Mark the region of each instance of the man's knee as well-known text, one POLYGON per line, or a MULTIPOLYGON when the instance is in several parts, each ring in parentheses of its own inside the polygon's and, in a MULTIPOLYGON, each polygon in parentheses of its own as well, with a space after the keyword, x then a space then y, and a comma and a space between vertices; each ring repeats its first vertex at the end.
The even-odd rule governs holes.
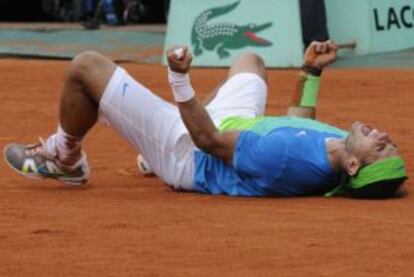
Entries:
POLYGON ((230 70, 229 74, 229 78, 239 73, 248 72, 254 73, 260 76, 266 81, 267 79, 265 65, 263 59, 258 55, 250 52, 240 55, 233 64, 230 70))
POLYGON ((77 55, 72 61, 68 73, 70 78, 80 82, 84 81, 88 76, 91 76, 92 71, 98 71, 104 66, 107 59, 102 55, 96 52, 91 51, 87 51, 77 55))
POLYGON ((263 67, 263 68, 265 67, 263 59, 257 54, 255 53, 249 52, 243 54, 237 58, 235 64, 240 63, 253 64, 256 66, 263 67))
POLYGON ((88 51, 80 54, 76 56, 73 60, 69 69, 68 76, 68 81, 73 83, 77 83, 83 87, 83 91, 93 97, 97 101, 99 101, 104 92, 106 87, 112 76, 117 66, 111 60, 100 54, 92 51, 88 51))

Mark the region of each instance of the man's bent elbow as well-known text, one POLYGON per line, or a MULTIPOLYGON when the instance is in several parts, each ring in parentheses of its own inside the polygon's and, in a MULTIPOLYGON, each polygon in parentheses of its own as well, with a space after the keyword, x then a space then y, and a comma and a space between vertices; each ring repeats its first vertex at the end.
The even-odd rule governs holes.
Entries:
POLYGON ((232 164, 234 150, 239 133, 240 132, 227 132, 219 133, 221 132, 216 132, 210 135, 203 135, 199 136, 193 140, 196 146, 205 153, 210 154, 219 158, 229 164, 232 164))
POLYGON ((200 135, 196 137, 193 137, 193 141, 196 146, 204 152, 208 153, 212 153, 216 147, 216 144, 213 137, 209 135, 200 135))

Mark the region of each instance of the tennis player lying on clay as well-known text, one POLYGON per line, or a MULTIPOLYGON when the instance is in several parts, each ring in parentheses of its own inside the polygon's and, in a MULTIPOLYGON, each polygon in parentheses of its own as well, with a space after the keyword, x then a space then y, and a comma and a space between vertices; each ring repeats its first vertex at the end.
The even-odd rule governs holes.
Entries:
POLYGON ((398 153, 396 146, 387 134, 360 122, 354 122, 348 132, 314 120, 320 78, 323 68, 335 61, 338 48, 332 41, 313 42, 305 52, 304 64, 286 117, 264 116, 267 94, 266 73, 263 61, 256 54, 243 54, 230 68, 227 79, 213 94, 207 103, 201 103, 196 96, 188 75, 191 67, 192 55, 186 47, 171 48, 166 53, 168 60, 168 78, 177 106, 162 100, 133 78, 123 69, 102 55, 91 52, 80 54, 71 63, 64 83, 60 106, 60 123, 57 131, 45 140, 33 145, 13 144, 6 146, 4 153, 6 161, 13 170, 27 177, 52 178, 70 185, 81 185, 88 181, 89 170, 86 156, 82 149, 82 140, 99 119, 111 125, 140 152, 153 172, 173 189, 210 194, 224 194, 234 196, 261 196, 346 195, 358 198, 391 198, 407 178, 404 162, 398 153))

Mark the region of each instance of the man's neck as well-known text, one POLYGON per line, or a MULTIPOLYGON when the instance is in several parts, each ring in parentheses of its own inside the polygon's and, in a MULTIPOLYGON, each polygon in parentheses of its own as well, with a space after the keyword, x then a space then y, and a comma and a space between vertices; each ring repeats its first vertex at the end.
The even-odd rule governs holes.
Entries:
POLYGON ((326 141, 326 144, 328 156, 329 161, 333 169, 339 172, 343 170, 344 166, 345 154, 346 154, 345 149, 345 140, 343 139, 330 139, 326 141))

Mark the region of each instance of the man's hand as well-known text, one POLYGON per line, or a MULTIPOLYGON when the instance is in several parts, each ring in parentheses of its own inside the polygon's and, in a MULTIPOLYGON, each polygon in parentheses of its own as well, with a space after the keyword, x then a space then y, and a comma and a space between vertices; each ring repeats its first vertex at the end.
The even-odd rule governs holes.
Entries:
POLYGON ((313 41, 305 51, 304 60, 304 65, 316 68, 321 70, 328 65, 332 63, 336 60, 337 56, 338 46, 334 43, 329 40, 324 42, 319 42, 313 41))
POLYGON ((166 52, 168 64, 171 71, 184 74, 188 73, 190 70, 193 57, 191 53, 188 48, 189 47, 183 46, 176 46, 178 47, 173 47, 168 49, 166 52))

